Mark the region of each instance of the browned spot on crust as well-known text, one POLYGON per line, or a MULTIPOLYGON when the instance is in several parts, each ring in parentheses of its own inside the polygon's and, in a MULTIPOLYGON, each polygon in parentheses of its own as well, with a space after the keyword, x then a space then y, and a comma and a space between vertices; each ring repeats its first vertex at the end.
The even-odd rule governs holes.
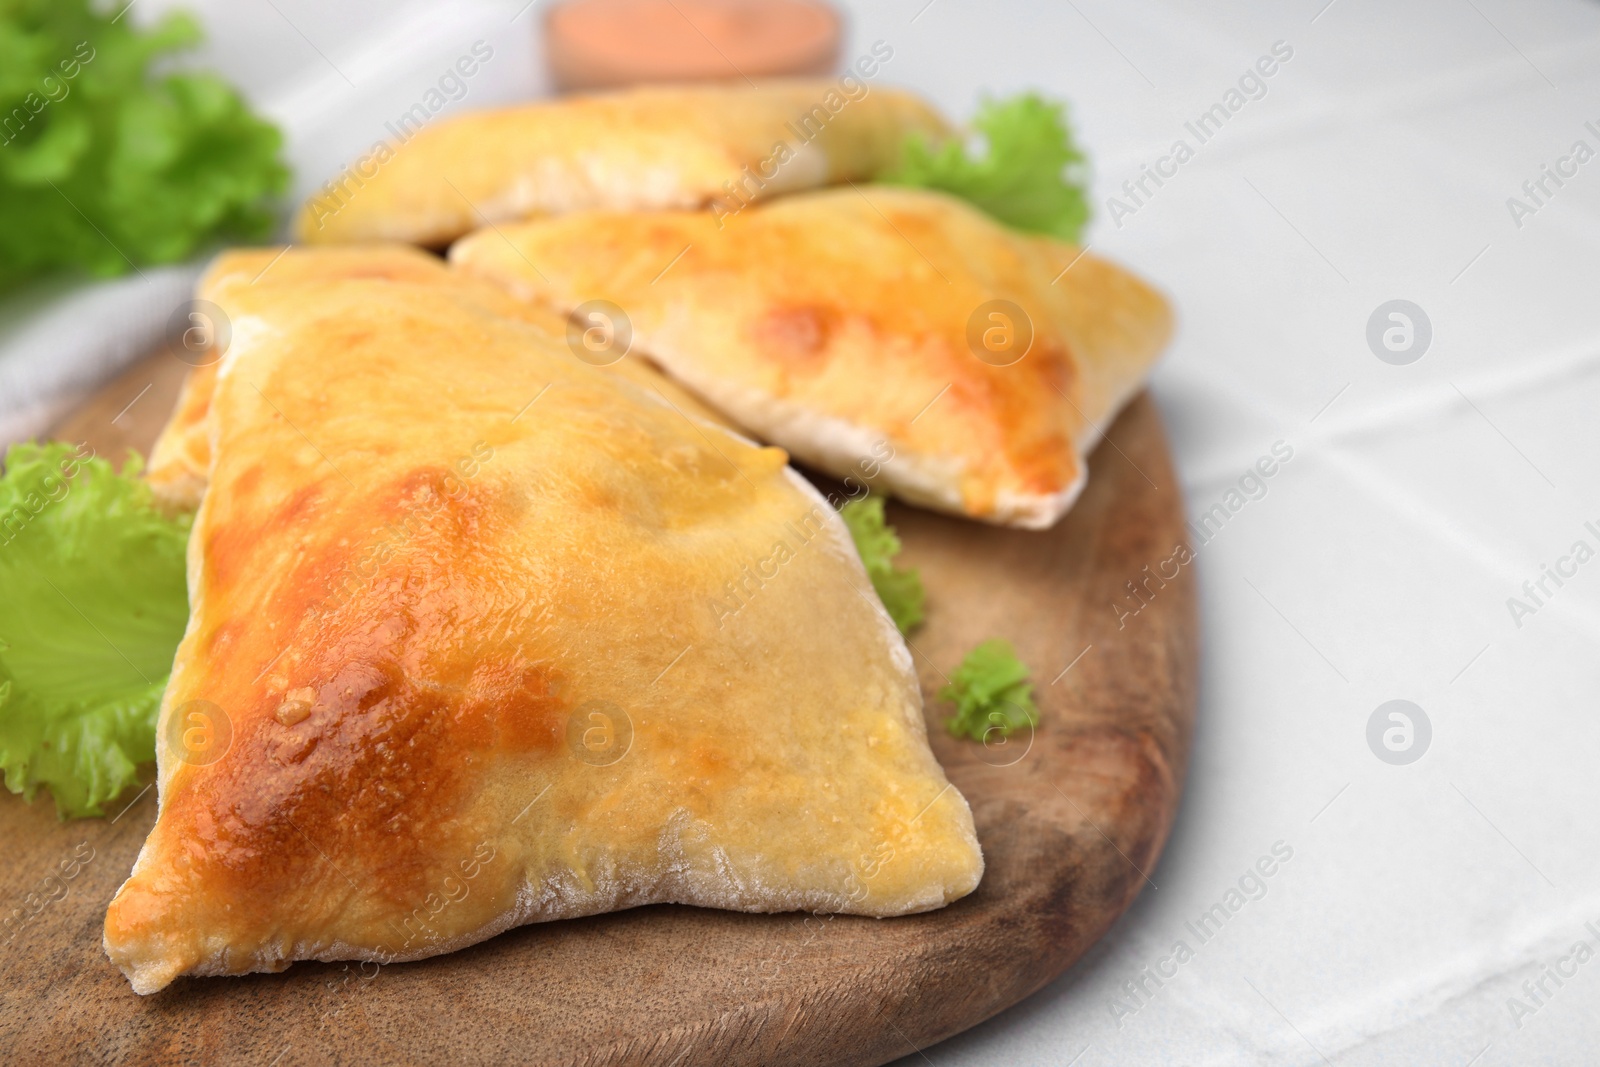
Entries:
MULTIPOLYGON (((240 908, 269 908, 275 899, 321 884, 406 904, 429 892, 440 856, 454 854, 440 843, 466 811, 482 760, 500 753, 557 752, 564 739, 566 708, 554 669, 484 635, 472 622, 491 605, 494 591, 454 569, 463 544, 481 543, 484 525, 497 520, 482 487, 440 468, 416 470, 375 506, 330 499, 329 513, 274 595, 273 617, 291 621, 287 632, 271 632, 254 617, 231 618, 214 629, 206 657, 234 662, 239 670, 222 692, 203 694, 230 714, 235 734, 230 755, 213 765, 182 770, 192 780, 173 796, 173 824, 197 827, 186 847, 192 864, 216 870, 240 908), (289 693, 310 698, 310 712, 282 721, 278 713, 289 693), (369 569, 352 573, 349 561, 370 559, 369 569), (274 663, 284 647, 295 652, 274 663)), ((277 512, 286 522, 310 507, 314 495, 303 492, 277 512)), ((210 551, 242 556, 249 538, 230 539, 210 551)))
POLYGON ((488 750, 530 751, 535 750, 554 751, 561 742, 567 707, 561 696, 561 681, 547 663, 530 663, 515 658, 506 660, 481 662, 475 669, 456 713, 459 738, 463 744, 488 750))
POLYGON ((1082 417, 1069 400, 1076 391, 1076 371, 1067 350, 1055 339, 1038 338, 1026 356, 1015 364, 1001 367, 979 366, 965 353, 956 354, 961 373, 947 397, 952 407, 965 408, 974 415, 967 422, 973 427, 991 426, 996 436, 994 447, 1003 452, 1012 475, 1021 490, 1044 494, 1057 492, 1076 480, 1080 468, 1074 458, 1073 439, 1062 427, 1082 423, 1082 417))
POLYGON ((289 727, 274 715, 283 695, 265 687, 257 691, 256 704, 235 719, 239 734, 227 759, 195 772, 192 788, 174 796, 174 817, 196 829, 186 848, 195 867, 210 867, 238 907, 268 909, 282 894, 306 891, 319 880, 342 894, 346 883, 360 895, 405 904, 421 898, 433 884, 440 857, 452 855, 447 838, 470 797, 475 763, 491 754, 558 750, 566 713, 550 669, 516 659, 482 662, 464 687, 410 675, 354 635, 299 669, 321 675, 310 715, 289 727))
POLYGON ((780 357, 802 360, 813 359, 826 348, 830 332, 828 312, 811 306, 773 309, 762 316, 752 326, 752 336, 755 343, 780 357))
POLYGON ((284 892, 307 887, 323 861, 343 877, 360 876, 361 888, 403 900, 426 882, 430 813, 449 814, 455 807, 461 758, 452 745, 450 711, 444 696, 404 677, 394 665, 352 661, 317 688, 319 701, 309 718, 292 729, 280 726, 266 706, 274 697, 263 692, 259 705, 247 712, 230 756, 202 772, 204 778, 174 801, 196 830, 190 851, 194 861, 224 876, 233 899, 264 908, 284 892))
MULTIPOLYGON (((322 488, 314 484, 302 487, 279 508, 263 512, 268 516, 260 526, 248 526, 239 522, 215 524, 205 547, 205 559, 211 574, 211 583, 220 587, 236 581, 252 565, 269 531, 304 524, 318 512, 322 499, 322 488)), ((260 478, 259 467, 244 471, 241 479, 260 478)))

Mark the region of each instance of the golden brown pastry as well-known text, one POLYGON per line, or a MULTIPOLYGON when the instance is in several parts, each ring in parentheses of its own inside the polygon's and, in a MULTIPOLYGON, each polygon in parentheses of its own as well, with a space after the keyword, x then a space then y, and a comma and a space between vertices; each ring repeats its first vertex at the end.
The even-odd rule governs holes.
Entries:
MULTIPOLYGON (((408 245, 377 244, 317 248, 275 247, 230 250, 217 257, 199 283, 196 298, 216 305, 228 316, 230 290, 250 291, 342 279, 378 279, 444 287, 488 311, 525 321, 559 345, 570 331, 566 317, 547 308, 512 299, 499 288, 448 269, 439 258, 408 245)), ((174 414, 153 447, 146 477, 159 498, 170 505, 191 509, 199 503, 209 466, 209 424, 205 421, 220 353, 200 354, 174 414)), ((728 422, 662 374, 642 357, 619 346, 613 351, 589 354, 589 361, 634 382, 661 401, 696 419, 726 426, 728 422)))
POLYGON ((775 450, 687 418, 628 381, 581 362, 529 325, 496 315, 448 287, 408 280, 311 278, 302 284, 225 286, 233 333, 206 406, 209 469, 189 548, 190 617, 158 723, 159 818, 105 920, 105 949, 141 994, 179 977, 282 970, 294 959, 408 960, 454 950, 516 925, 666 901, 750 911, 806 909, 888 916, 934 909, 973 890, 983 866, 965 799, 948 783, 928 748, 916 680, 905 644, 875 598, 841 520, 775 450))
POLYGON ((307 200, 296 221, 296 237, 307 244, 391 240, 438 246, 484 224, 585 209, 683 209, 718 205, 719 212, 732 215, 748 200, 849 180, 865 180, 894 164, 906 135, 943 136, 948 127, 930 106, 903 90, 861 83, 849 96, 836 81, 779 80, 763 82, 644 87, 462 114, 421 127, 399 145, 382 144, 307 200))
POLYGON ((1070 507, 1085 482, 1085 454, 1140 383, 1170 335, 1170 311, 1161 296, 1128 272, 1059 241, 1012 231, 960 200, 932 191, 868 186, 799 194, 754 207, 720 228, 708 212, 583 213, 481 231, 454 245, 449 260, 465 273, 495 281, 524 300, 563 310, 591 297, 612 300, 629 315, 637 345, 676 379, 755 435, 836 476, 874 483, 912 503, 1032 529, 1050 526, 1070 507))

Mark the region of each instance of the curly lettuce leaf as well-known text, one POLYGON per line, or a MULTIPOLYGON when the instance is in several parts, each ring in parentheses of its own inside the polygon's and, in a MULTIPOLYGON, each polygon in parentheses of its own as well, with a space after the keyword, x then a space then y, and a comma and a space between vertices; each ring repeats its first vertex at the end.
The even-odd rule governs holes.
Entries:
POLYGON ((1029 92, 1001 101, 984 101, 971 125, 984 139, 983 152, 973 155, 961 140, 949 140, 932 146, 916 134, 907 138, 898 166, 878 180, 888 183, 936 189, 961 197, 998 220, 1017 229, 1045 234, 1076 244, 1089 217, 1084 154, 1076 144, 1063 105, 1029 92))
POLYGON ((984 741, 992 730, 1006 737, 1014 730, 1038 725, 1039 718, 1027 667, 1018 659, 1010 643, 1002 639, 990 639, 970 651, 940 693, 940 698, 955 703, 957 711, 946 723, 953 735, 984 741))
POLYGON ((188 615, 185 563, 190 517, 163 515, 141 478, 138 457, 131 457, 120 475, 88 448, 54 443, 11 447, 0 483, 0 765, 7 788, 32 800, 41 785, 49 787, 62 818, 104 814, 102 805, 135 781, 137 764, 154 759, 156 714, 188 615))
POLYGON ((925 592, 918 571, 894 567, 893 559, 901 551, 901 543, 893 528, 886 523, 883 498, 869 496, 845 503, 840 512, 850 532, 875 590, 900 632, 905 635, 923 621, 925 592))
POLYGON ((287 187, 288 171, 279 160, 282 138, 276 127, 254 115, 237 92, 214 74, 167 70, 173 53, 193 47, 201 39, 198 24, 186 14, 170 12, 146 29, 115 13, 125 5, 98 5, 86 0, 0 0, 0 289, 50 270, 76 267, 98 275, 121 274, 140 264, 180 261, 218 234, 247 239, 268 236, 276 221, 271 202, 287 187))

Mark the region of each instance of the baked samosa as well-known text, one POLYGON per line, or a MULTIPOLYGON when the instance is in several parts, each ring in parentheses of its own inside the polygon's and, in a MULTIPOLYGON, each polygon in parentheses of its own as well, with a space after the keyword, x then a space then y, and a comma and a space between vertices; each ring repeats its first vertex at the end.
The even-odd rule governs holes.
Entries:
POLYGON ((938 908, 974 889, 983 868, 969 810, 928 749, 917 682, 905 644, 874 595, 841 519, 772 449, 654 402, 639 385, 585 364, 527 324, 493 314, 449 287, 380 278, 317 279, 301 284, 233 284, 222 293, 233 327, 201 420, 209 428, 207 483, 189 541, 190 618, 158 720, 159 817, 105 918, 104 948, 140 994, 157 991, 177 977, 284 970, 294 959, 403 961, 451 951, 522 924, 664 901, 749 911, 816 910, 886 917, 938 908))
POLYGON ((849 94, 836 81, 774 80, 760 83, 648 86, 459 114, 421 127, 399 129, 400 143, 383 143, 325 186, 303 205, 294 227, 300 242, 328 244, 389 239, 437 247, 483 224, 586 209, 688 209, 717 205, 730 215, 750 200, 850 180, 866 180, 896 164, 908 134, 936 140, 948 135, 949 127, 933 108, 907 91, 861 84, 849 94))
POLYGON ((796 194, 753 207, 723 224, 706 212, 587 212, 480 231, 453 245, 448 258, 458 270, 499 283, 521 299, 561 310, 595 297, 615 302, 629 317, 636 345, 678 381, 754 435, 837 477, 873 484, 914 504, 1023 528, 1048 528, 1070 507, 1085 482, 1087 452, 1143 379, 1169 337, 1171 316, 1163 298, 1130 273, 1073 246, 1006 228, 963 201, 935 191, 869 186, 796 194))
MULTIPOLYGON (((152 450, 146 477, 159 498, 169 505, 191 509, 199 503, 209 467, 210 428, 206 418, 216 372, 231 333, 228 292, 236 287, 246 291, 344 279, 365 279, 399 281, 445 288, 490 312, 521 319, 558 343, 571 332, 567 318, 549 309, 514 300, 497 287, 448 269, 439 258, 409 245, 379 244, 346 246, 236 249, 218 255, 199 282, 196 297, 223 310, 224 323, 202 321, 216 313, 197 304, 198 325, 221 341, 208 350, 183 353, 194 365, 175 411, 152 450)), ((697 419, 723 425, 728 423, 637 354, 619 349, 591 357, 589 362, 632 380, 653 397, 697 419)))

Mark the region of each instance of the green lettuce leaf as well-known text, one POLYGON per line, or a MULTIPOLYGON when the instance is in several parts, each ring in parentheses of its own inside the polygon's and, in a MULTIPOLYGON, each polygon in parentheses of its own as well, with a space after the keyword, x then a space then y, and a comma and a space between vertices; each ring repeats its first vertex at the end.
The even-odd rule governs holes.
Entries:
POLYGON ((989 731, 996 730, 1005 737, 1018 728, 1037 726, 1039 718, 1027 667, 1019 661, 1011 644, 1003 639, 990 639, 970 651, 940 693, 940 698, 955 703, 958 711, 946 723, 953 735, 984 741, 989 731))
POLYGON ((190 517, 163 515, 140 477, 138 456, 131 457, 120 475, 88 448, 54 443, 11 447, 0 483, 0 765, 7 788, 32 800, 41 784, 49 788, 62 818, 104 814, 101 806, 135 781, 137 765, 154 759, 156 714, 188 615, 185 563, 190 517))
POLYGON ((202 35, 190 16, 170 11, 145 28, 117 14, 126 4, 95 4, 88 0, 0 0, 0 290, 47 271, 74 267, 99 275, 121 274, 140 264, 182 260, 215 237, 260 238, 269 235, 276 219, 272 204, 287 185, 288 172, 279 159, 282 140, 277 128, 253 114, 236 91, 212 74, 170 70, 173 53, 194 47, 202 35))
POLYGON ((894 567, 893 559, 901 551, 901 543, 893 528, 886 523, 883 499, 874 495, 845 503, 840 512, 851 534, 875 590, 900 632, 905 635, 923 621, 925 592, 917 571, 894 567))
POLYGON ((1076 244, 1090 215, 1086 192, 1085 157, 1075 142, 1063 106, 1030 92, 1001 101, 985 101, 971 124, 986 143, 982 154, 973 155, 959 139, 931 145, 915 134, 904 145, 898 167, 878 179, 887 183, 936 189, 961 197, 1000 221, 1020 230, 1045 234, 1076 244))

